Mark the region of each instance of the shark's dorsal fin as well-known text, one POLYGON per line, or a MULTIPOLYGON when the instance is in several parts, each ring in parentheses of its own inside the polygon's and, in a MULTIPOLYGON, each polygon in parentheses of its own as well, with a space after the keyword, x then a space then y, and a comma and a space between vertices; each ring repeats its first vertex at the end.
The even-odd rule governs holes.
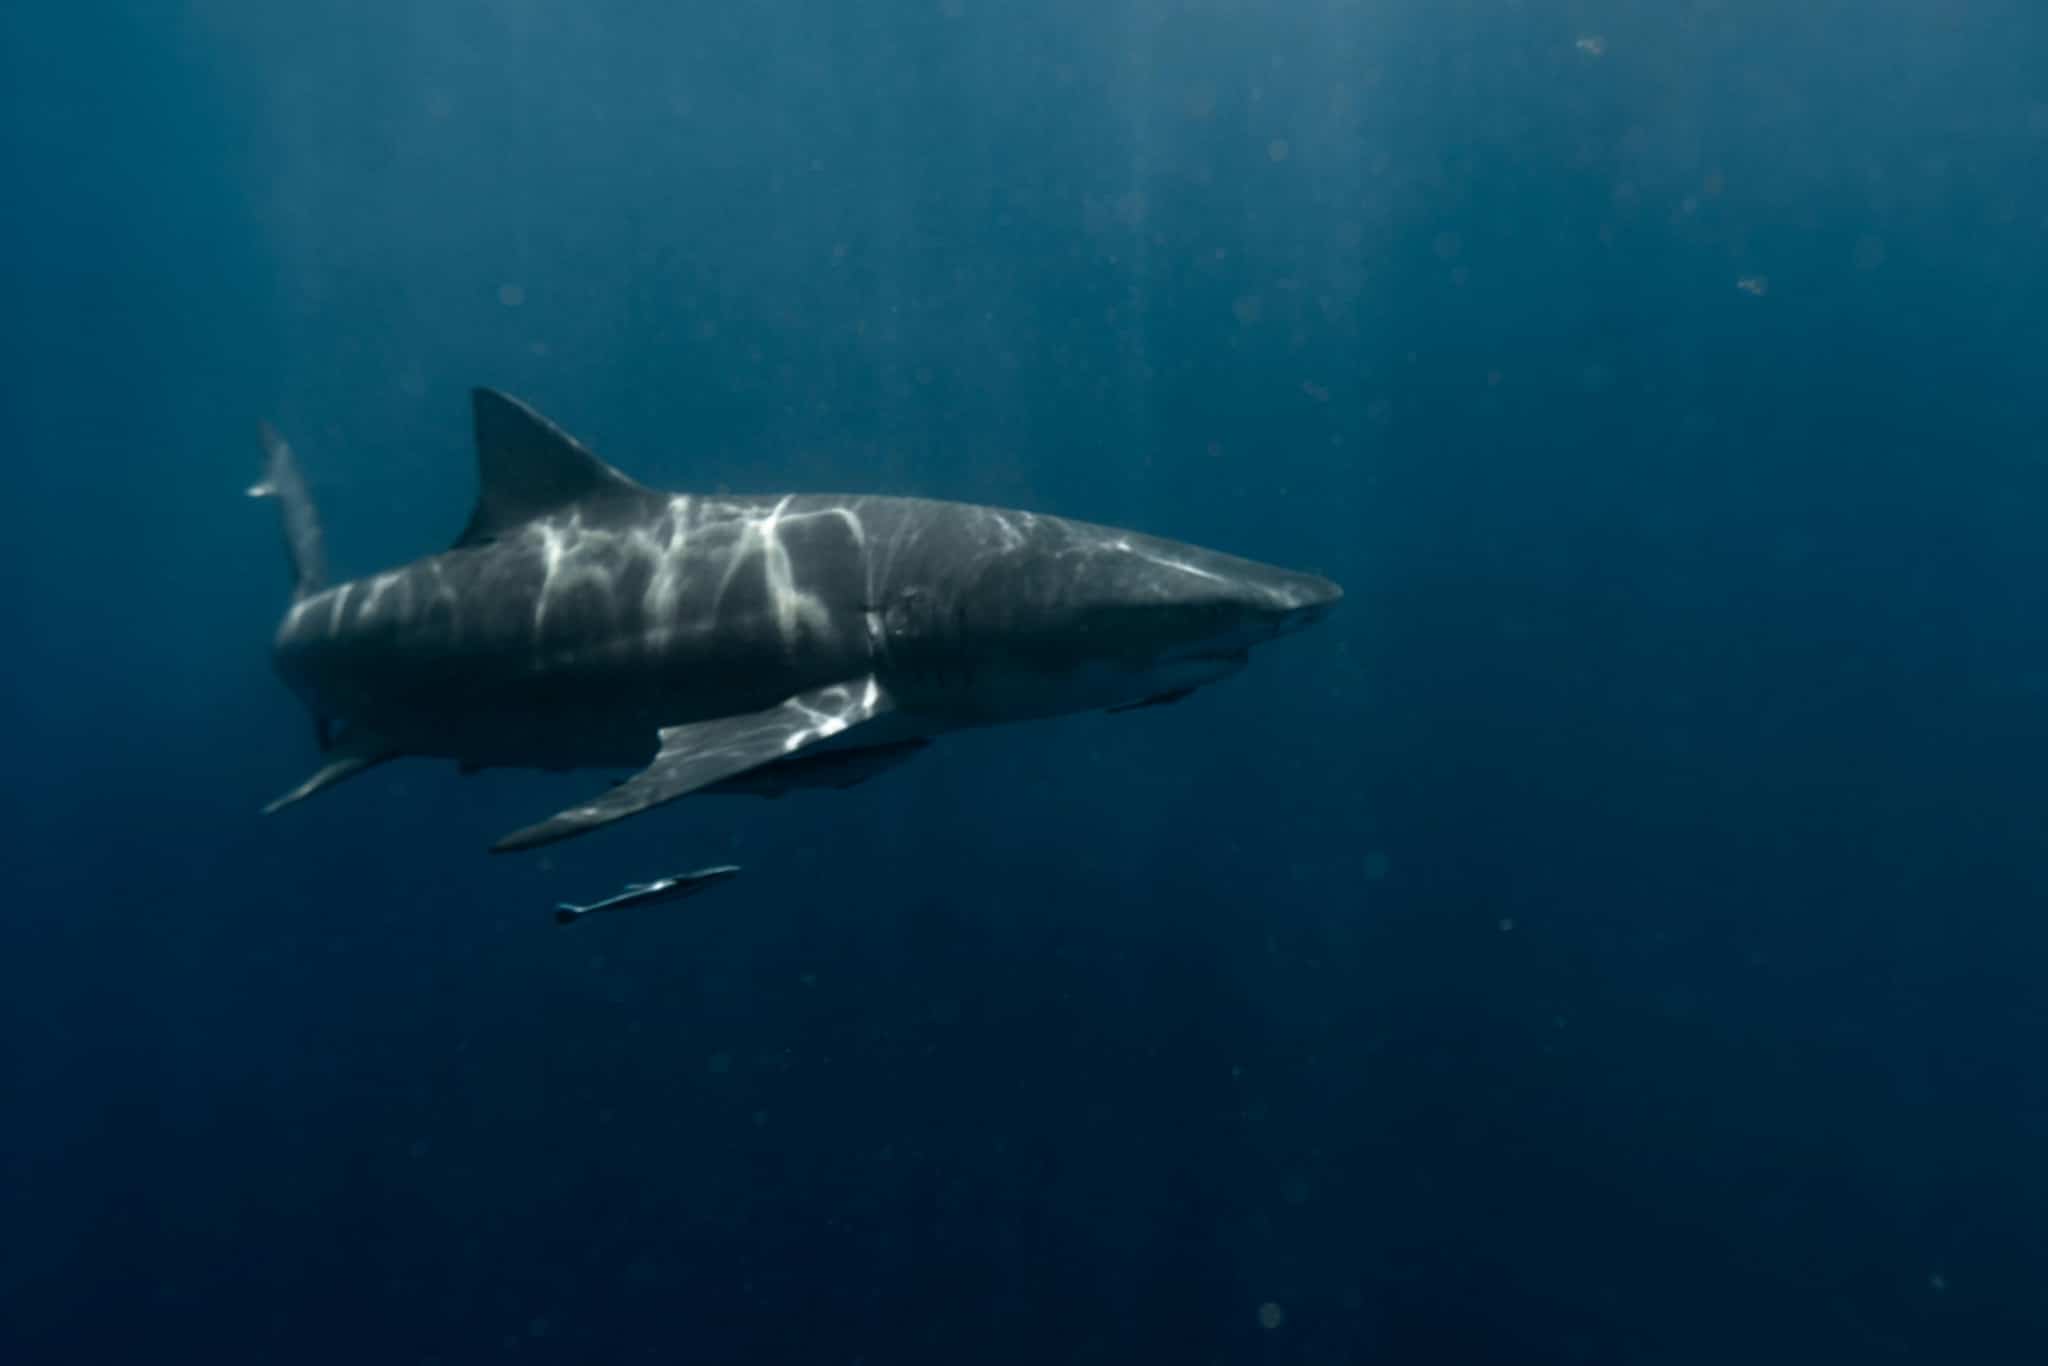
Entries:
POLYGON ((479 490, 472 516, 455 545, 459 548, 491 541, 512 528, 583 500, 643 492, 643 487, 600 459, 567 433, 521 401, 487 387, 472 390, 475 441, 478 460, 479 490))

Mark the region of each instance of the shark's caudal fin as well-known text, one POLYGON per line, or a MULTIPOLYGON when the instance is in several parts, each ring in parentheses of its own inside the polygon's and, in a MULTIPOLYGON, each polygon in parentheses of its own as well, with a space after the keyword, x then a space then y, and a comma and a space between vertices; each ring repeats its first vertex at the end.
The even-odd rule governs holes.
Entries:
POLYGON ((265 476, 246 490, 248 496, 277 498, 280 506, 288 560, 293 577, 293 601, 301 601, 325 588, 327 572, 323 535, 316 509, 288 444, 268 422, 261 424, 261 436, 266 455, 265 476))
POLYGON ((485 387, 471 391, 479 480, 478 497, 471 518, 455 544, 457 548, 487 543, 510 529, 573 503, 610 496, 645 494, 646 489, 597 457, 551 421, 518 400, 485 387))

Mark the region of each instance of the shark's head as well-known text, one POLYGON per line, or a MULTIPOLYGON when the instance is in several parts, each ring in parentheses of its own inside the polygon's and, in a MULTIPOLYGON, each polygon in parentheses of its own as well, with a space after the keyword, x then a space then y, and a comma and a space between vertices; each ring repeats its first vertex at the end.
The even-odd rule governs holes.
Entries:
POLYGON ((995 720, 1128 707, 1173 699, 1242 669, 1252 648, 1323 620, 1343 595, 1330 580, 1163 539, 1052 519, 1038 519, 1016 547, 990 558, 944 605, 945 665, 935 680, 973 710, 995 720))

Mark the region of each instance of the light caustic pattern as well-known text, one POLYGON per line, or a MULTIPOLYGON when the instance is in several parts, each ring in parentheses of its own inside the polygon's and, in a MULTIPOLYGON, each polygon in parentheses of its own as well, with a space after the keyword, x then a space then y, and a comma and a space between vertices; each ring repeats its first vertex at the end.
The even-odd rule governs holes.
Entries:
POLYGON ((342 584, 293 605, 286 619, 287 633, 322 632, 327 636, 419 626, 431 606, 437 616, 459 614, 469 597, 456 584, 460 556, 527 551, 540 566, 529 618, 534 647, 543 646, 551 624, 574 596, 595 592, 620 619, 625 608, 636 604, 642 643, 653 649, 681 631, 709 629, 718 619, 733 588, 758 563, 774 628, 787 645, 830 629, 829 609, 821 595, 801 581, 786 537, 796 529, 822 520, 840 522, 864 561, 868 537, 855 507, 843 504, 791 513, 792 495, 764 505, 676 495, 657 514, 626 525, 591 524, 580 508, 527 524, 505 542, 425 559, 403 568, 342 584), (679 619, 694 591, 708 582, 716 585, 688 622, 679 619), (622 582, 645 583, 637 604, 618 602, 622 582))
POLYGON ((709 604, 708 617, 718 617, 734 583, 758 560, 778 635, 793 646, 805 632, 822 633, 829 629, 829 608, 819 596, 800 583, 783 531, 820 518, 844 524, 856 548, 866 550, 865 528, 853 507, 835 506, 791 514, 789 495, 765 508, 678 495, 671 498, 663 515, 625 528, 587 527, 578 512, 533 523, 524 534, 535 543, 543 565, 542 581, 533 608, 533 629, 536 641, 543 636, 550 611, 568 592, 588 586, 611 598, 624 569, 636 559, 651 564, 640 606, 648 633, 658 639, 676 629, 676 615, 698 575, 718 572, 718 584, 709 604))

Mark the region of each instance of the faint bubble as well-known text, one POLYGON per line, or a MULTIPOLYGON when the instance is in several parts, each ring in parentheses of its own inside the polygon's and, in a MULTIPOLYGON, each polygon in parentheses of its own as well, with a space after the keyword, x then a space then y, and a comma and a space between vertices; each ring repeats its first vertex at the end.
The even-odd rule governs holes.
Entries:
POLYGON ((1276 1302, 1268 1301, 1261 1304, 1258 1309, 1258 1319, 1263 1328, 1269 1331, 1276 1330, 1285 1322, 1286 1316, 1284 1309, 1276 1302))
POLYGON ((726 1053, 712 1054, 708 1061, 708 1070, 714 1074, 724 1074, 728 1072, 731 1064, 731 1055, 726 1053))
POLYGON ((501 284, 497 292, 498 299, 503 306, 510 307, 520 307, 525 301, 525 292, 522 286, 514 283, 501 284))
POLYGON ((1268 144, 1267 152, 1270 160, 1277 163, 1286 161, 1290 155, 1290 143, 1285 139, 1274 139, 1268 144))
POLYGON ((1515 921, 1511 918, 1503 918, 1498 923, 1499 930, 1504 933, 1513 931, 1515 927, 1515 921))
POLYGON ((1383 880, 1391 870, 1391 858, 1385 851, 1372 850, 1365 855, 1363 861, 1363 872, 1367 880, 1372 881, 1383 880))
POLYGON ((1763 297, 1768 293, 1769 282, 1767 277, 1759 275, 1743 277, 1736 282, 1737 289, 1756 297, 1763 297))
POLYGON ((1604 56, 1607 49, 1606 41, 1602 35, 1582 35, 1575 40, 1576 49, 1590 58, 1598 58, 1604 56))
POLYGON ((1948 1288, 1948 1283, 1945 1276, 1938 1271, 1930 1275, 1928 1281, 1930 1288, 1937 1293, 1944 1293, 1948 1288))
POLYGON ((1861 271, 1872 271, 1881 266, 1886 258, 1886 248, 1882 239, 1873 235, 1865 235, 1858 240, 1854 249, 1853 260, 1855 267, 1861 271))
POLYGON ((1310 380, 1304 380, 1301 387, 1303 392, 1313 400, 1319 403, 1327 403, 1331 396, 1330 391, 1325 387, 1310 380))

